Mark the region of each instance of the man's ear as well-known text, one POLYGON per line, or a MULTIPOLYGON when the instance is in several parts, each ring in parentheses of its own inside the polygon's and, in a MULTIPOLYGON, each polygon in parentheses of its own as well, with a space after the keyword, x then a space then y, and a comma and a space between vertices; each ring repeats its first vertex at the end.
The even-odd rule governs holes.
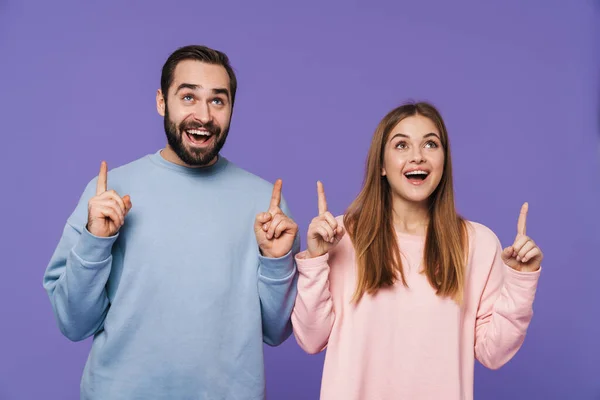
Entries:
POLYGON ((161 89, 158 89, 157 92, 156 97, 156 101, 157 111, 160 116, 164 117, 165 115, 166 102, 161 89))

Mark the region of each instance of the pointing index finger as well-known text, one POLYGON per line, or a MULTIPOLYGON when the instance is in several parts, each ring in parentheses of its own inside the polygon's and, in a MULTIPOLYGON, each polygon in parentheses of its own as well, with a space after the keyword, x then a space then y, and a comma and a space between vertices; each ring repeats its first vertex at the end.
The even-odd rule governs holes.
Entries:
POLYGON ((282 181, 283 180, 279 179, 275 182, 273 189, 270 205, 270 209, 279 208, 281 199, 282 181))
POLYGON ((321 215, 327 212, 327 205, 323 184, 319 181, 317 182, 318 202, 318 209, 319 215, 321 215))
POLYGON ((107 191, 107 163, 104 161, 102 161, 100 169, 100 171, 97 182, 96 195, 99 195, 107 191))
POLYGON ((525 202, 522 207, 520 213, 518 221, 517 229, 517 233, 522 235, 526 235, 526 221, 528 210, 528 204, 529 203, 525 202))

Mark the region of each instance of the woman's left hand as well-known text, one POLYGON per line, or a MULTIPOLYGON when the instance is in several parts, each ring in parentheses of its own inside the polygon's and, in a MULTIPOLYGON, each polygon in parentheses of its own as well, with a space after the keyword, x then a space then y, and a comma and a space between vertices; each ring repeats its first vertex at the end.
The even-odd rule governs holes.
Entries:
POLYGON ((541 250, 530 237, 526 236, 526 221, 528 209, 528 203, 523 203, 517 225, 517 234, 514 243, 510 246, 504 249, 502 256, 504 263, 515 270, 525 272, 532 272, 536 271, 540 268, 543 255, 541 250))

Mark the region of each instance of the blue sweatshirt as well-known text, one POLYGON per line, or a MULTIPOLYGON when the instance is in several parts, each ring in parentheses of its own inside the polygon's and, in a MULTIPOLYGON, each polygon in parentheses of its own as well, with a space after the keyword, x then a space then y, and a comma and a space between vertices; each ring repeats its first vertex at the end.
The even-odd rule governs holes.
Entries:
MULTIPOLYGON (((81 384, 81 399, 117 400, 186 399, 265 399, 263 342, 273 346, 281 344, 291 333, 290 315, 295 301, 297 275, 294 257, 300 246, 298 236, 290 253, 278 259, 262 257, 253 231, 255 215, 268 210, 273 185, 221 158, 212 166, 200 169, 183 167, 166 161, 159 151, 108 172, 108 187, 122 196, 129 193, 133 206, 118 234, 109 238, 96 237, 86 230, 88 200, 95 195, 96 178, 89 182, 72 215, 68 218, 64 231, 45 273, 44 284, 61 332, 73 342, 94 336, 91 351, 84 369, 81 384)), ((292 219, 283 197, 280 208, 292 219)))

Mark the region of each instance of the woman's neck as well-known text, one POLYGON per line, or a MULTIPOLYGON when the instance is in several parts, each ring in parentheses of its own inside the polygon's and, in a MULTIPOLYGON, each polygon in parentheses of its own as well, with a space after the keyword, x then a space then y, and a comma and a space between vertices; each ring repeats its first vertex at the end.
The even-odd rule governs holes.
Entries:
POLYGON ((397 231, 409 234, 422 236, 426 234, 427 228, 429 221, 429 215, 428 206, 426 202, 419 203, 411 202, 401 199, 393 199, 393 223, 397 231))

